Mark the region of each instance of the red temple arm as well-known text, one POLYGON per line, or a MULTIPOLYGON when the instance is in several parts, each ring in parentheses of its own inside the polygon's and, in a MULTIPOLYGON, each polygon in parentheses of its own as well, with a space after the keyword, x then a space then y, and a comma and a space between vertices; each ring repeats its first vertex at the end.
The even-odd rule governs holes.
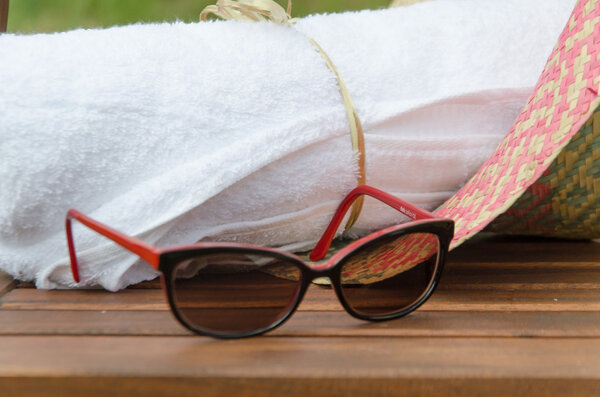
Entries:
POLYGON ((329 225, 309 256, 312 261, 316 261, 322 259, 326 254, 338 228, 348 209, 357 198, 363 195, 368 195, 394 208, 410 218, 414 220, 427 219, 436 218, 433 214, 417 207, 394 196, 372 187, 366 185, 362 185, 355 188, 345 197, 337 209, 329 225))
POLYGON ((156 269, 158 268, 159 258, 159 252, 157 248, 136 238, 128 236, 99 222, 94 220, 74 209, 70 209, 67 214, 66 221, 66 230, 72 273, 75 281, 80 282, 77 258, 76 256, 72 233, 71 220, 75 219, 91 229, 115 242, 124 248, 134 253, 150 264, 156 269))

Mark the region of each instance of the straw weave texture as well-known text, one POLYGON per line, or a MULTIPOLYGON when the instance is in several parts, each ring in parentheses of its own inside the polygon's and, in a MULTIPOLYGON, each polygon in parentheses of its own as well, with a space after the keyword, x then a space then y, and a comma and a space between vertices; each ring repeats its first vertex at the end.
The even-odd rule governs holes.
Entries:
POLYGON ((406 6, 411 5, 416 3, 426 1, 430 1, 428 0, 394 0, 390 3, 389 7, 393 7, 406 6))
MULTIPOLYGON (((512 206, 544 173, 548 179, 545 186, 551 186, 545 192, 558 211, 569 215, 569 222, 555 224, 559 219, 549 220, 544 230, 560 230, 565 236, 571 229, 583 231, 580 221, 593 222, 598 191, 597 184, 591 179, 583 177, 588 167, 594 167, 593 152, 590 158, 569 147, 562 158, 556 159, 600 104, 598 96, 600 81, 600 0, 579 0, 548 61, 533 93, 514 124, 494 153, 469 182, 456 194, 436 211, 436 215, 456 220, 455 235, 450 248, 455 248, 512 206), (553 198, 553 192, 566 197, 568 190, 575 191, 575 182, 580 183, 578 196, 567 205, 553 198), (572 174, 574 166, 582 179, 568 181, 567 176, 572 174), (588 203, 590 213, 583 220, 584 203, 588 203), (579 153, 580 160, 575 160, 574 152, 579 153), (556 160, 557 167, 548 168, 556 160), (568 173, 567 162, 571 168, 568 173)), ((525 195, 519 207, 537 211, 532 201, 534 196, 540 196, 538 191, 532 195, 525 195)), ((582 138, 594 140, 593 123, 589 123, 592 138, 582 138)), ((543 179, 532 190, 541 189, 543 179)), ((501 223, 495 226, 495 230, 502 232, 501 223)), ((584 153, 589 149, 581 149, 584 153)))
POLYGON ((391 239, 377 247, 359 250, 353 254, 352 258, 347 261, 342 269, 341 280, 343 284, 370 284, 389 279, 418 265, 422 266, 430 266, 433 273, 439 253, 439 241, 435 235, 427 233, 415 233, 391 239))
POLYGON ((538 181, 531 185, 513 206, 508 211, 497 218, 488 228, 491 231, 515 234, 540 235, 567 238, 600 238, 600 109, 596 109, 595 113, 572 139, 538 181))

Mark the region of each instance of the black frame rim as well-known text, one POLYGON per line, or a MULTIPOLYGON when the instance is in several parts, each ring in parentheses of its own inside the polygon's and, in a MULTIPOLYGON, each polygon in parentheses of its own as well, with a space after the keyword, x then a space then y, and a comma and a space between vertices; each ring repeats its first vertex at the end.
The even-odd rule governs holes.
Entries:
POLYGON ((195 333, 202 335, 225 339, 234 339, 248 337, 262 334, 278 327, 293 315, 302 300, 311 281, 307 281, 306 272, 308 267, 299 259, 294 256, 283 253, 266 251, 259 248, 223 247, 211 247, 169 252, 161 255, 159 265, 159 269, 162 273, 169 303, 171 311, 179 323, 195 333), (185 320, 185 318, 179 311, 176 304, 173 285, 173 273, 179 263, 183 260, 203 254, 223 253, 221 252, 250 253, 279 258, 296 265, 300 271, 299 287, 294 300, 289 304, 285 313, 281 317, 268 326, 253 331, 237 333, 221 333, 208 331, 197 327, 185 320), (163 268, 168 268, 168 271, 164 271, 163 268))
POLYGON ((171 311, 179 323, 196 334, 225 339, 235 339, 259 335, 277 328, 283 324, 294 314, 312 281, 319 277, 329 277, 335 294, 347 313, 358 319, 370 321, 383 321, 402 317, 414 311, 428 300, 439 284, 447 255, 450 242, 453 236, 454 224, 453 220, 430 220, 391 231, 354 247, 353 251, 342 257, 331 267, 324 269, 313 269, 297 256, 283 252, 276 252, 265 250, 260 247, 224 247, 194 248, 167 252, 160 255, 159 268, 171 311), (281 259, 299 268, 300 272, 299 286, 295 297, 288 306, 284 314, 269 326, 252 331, 240 333, 221 333, 208 331, 198 328, 186 321, 179 311, 176 304, 173 289, 173 273, 179 263, 183 260, 203 254, 221 253, 223 252, 250 253, 277 258, 281 259), (387 239, 417 232, 429 233, 437 236, 439 243, 439 254, 432 280, 429 284, 426 291, 416 301, 400 311, 384 315, 376 316, 365 315, 357 312, 349 305, 344 296, 341 285, 341 270, 346 261, 353 255, 354 251, 378 242, 382 239, 387 239))
POLYGON ((333 268, 339 269, 336 273, 338 278, 335 283, 331 280, 337 295, 345 310, 354 317, 362 320, 373 321, 384 321, 402 317, 414 311, 428 300, 437 287, 441 278, 450 242, 453 236, 453 229, 454 223, 451 221, 436 221, 418 224, 404 229, 392 231, 369 241, 355 248, 357 250, 370 245, 378 243, 381 239, 396 238, 406 234, 421 233, 427 233, 437 236, 439 243, 439 252, 432 278, 426 289, 419 297, 416 301, 399 311, 382 315, 366 315, 356 311, 348 303, 344 295, 341 283, 341 270, 346 261, 352 256, 353 251, 338 261, 333 268))

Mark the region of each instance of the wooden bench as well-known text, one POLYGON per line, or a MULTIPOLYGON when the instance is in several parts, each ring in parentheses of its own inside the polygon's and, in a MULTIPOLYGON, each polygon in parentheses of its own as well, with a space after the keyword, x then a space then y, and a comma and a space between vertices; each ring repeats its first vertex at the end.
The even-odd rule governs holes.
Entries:
MULTIPOLYGON (((150 282, 116 293, 99 290, 43 291, 0 274, 0 396, 126 395, 205 396, 400 396, 462 396, 469 395, 552 396, 600 396, 600 243, 510 238, 480 237, 451 253, 441 285, 427 304, 406 318, 380 323, 364 323, 344 313, 331 290, 312 286, 299 311, 286 325, 265 336, 241 340, 224 341, 191 335, 173 319, 157 282, 150 282)), ((6 30, 8 0, 0 0, 0 32, 6 30)))
POLYGON ((508 395, 513 396, 600 396, 600 243, 490 237, 479 238, 452 252, 440 286, 428 303, 406 318, 380 323, 366 323, 346 315, 330 289, 312 286, 299 311, 286 324, 266 336, 226 341, 191 335, 173 319, 157 282, 149 282, 114 294, 101 290, 38 290, 3 276, 0 288, 0 395, 93 395, 268 396, 414 396, 508 395))

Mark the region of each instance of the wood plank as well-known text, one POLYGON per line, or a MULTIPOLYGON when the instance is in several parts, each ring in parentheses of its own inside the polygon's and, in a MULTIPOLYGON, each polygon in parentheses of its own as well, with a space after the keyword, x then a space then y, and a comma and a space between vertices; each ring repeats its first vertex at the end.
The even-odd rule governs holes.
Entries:
MULTIPOLYGON (((426 304, 420 310, 441 310, 460 311, 469 310, 492 311, 531 311, 535 310, 548 311, 600 311, 600 289, 595 286, 554 283, 546 284, 532 284, 509 283, 486 287, 485 283, 476 288, 455 286, 442 283, 426 304)), ((52 290, 48 291, 29 289, 14 289, 0 299, 0 309, 7 310, 169 310, 162 291, 153 289, 132 289, 113 293, 100 290, 52 290)), ((312 286, 298 310, 322 310, 329 311, 342 310, 341 306, 331 289, 312 286)))
POLYGON ((0 297, 1 297, 8 292, 13 289, 16 285, 16 283, 12 277, 11 277, 7 274, 1 271, 0 272, 0 297))
MULTIPOLYGON (((564 286, 555 289, 556 285, 551 285, 547 288, 530 288, 526 286, 508 284, 504 289, 497 288, 481 289, 462 288, 442 283, 429 300, 418 310, 423 311, 574 311, 582 311, 591 312, 600 311, 600 290, 596 289, 589 290, 564 286)), ((320 288, 313 288, 306 296, 298 310, 341 310, 341 306, 332 291, 320 288)))
POLYGON ((110 311, 58 310, 54 311, 42 310, 0 310, 0 335, 51 335, 55 334, 64 335, 137 335, 141 336, 154 335, 192 335, 185 328, 180 325, 169 311, 110 311))
POLYGON ((114 293, 99 289, 79 290, 39 290, 27 288, 18 288, 13 290, 0 299, 0 310, 127 310, 161 310, 166 311, 170 310, 162 290, 156 289, 127 289, 114 293))
POLYGON ((600 289, 600 261, 595 263, 586 262, 572 263, 541 263, 537 262, 513 264, 509 263, 484 263, 470 264, 454 263, 448 264, 443 273, 441 284, 449 288, 455 286, 476 288, 480 285, 485 285, 485 288, 505 288, 506 284, 523 285, 543 285, 553 289, 560 285, 571 284, 571 288, 581 287, 586 289, 593 288, 600 289))
POLYGON ((600 257, 600 246, 598 242, 583 240, 562 240, 558 239, 518 236, 497 236, 484 233, 480 234, 451 252, 448 260, 454 262, 505 262, 512 263, 541 261, 556 262, 598 262, 600 257))
MULTIPOLYGON (((385 322, 369 322, 358 320, 343 312, 297 312, 283 326, 265 335, 270 337, 285 336, 351 336, 374 337, 473 337, 477 336, 502 337, 560 337, 579 338, 600 337, 600 316, 584 312, 455 312, 418 311, 404 318, 385 322)), ((168 336, 193 335, 179 324, 169 312, 162 311, 12 311, 2 310, 0 314, 0 335, 69 335, 168 336)))
MULTIPOLYGON (((213 379, 224 395, 231 380, 262 379, 261 388, 269 389, 269 383, 274 379, 291 379, 318 384, 318 379, 337 379, 340 384, 351 379, 358 381, 365 387, 372 387, 371 394, 377 395, 379 381, 386 379, 392 383, 387 386, 403 386, 412 382, 421 386, 443 379, 463 380, 465 385, 495 379, 518 381, 559 380, 572 387, 587 385, 597 391, 600 384, 600 338, 577 339, 567 338, 552 339, 522 338, 370 338, 353 337, 323 338, 286 337, 220 341, 201 337, 61 337, 4 336, 0 340, 0 379, 19 377, 33 379, 53 377, 112 379, 120 378, 213 379)), ((206 395, 211 392, 198 383, 197 395, 206 395)), ((89 386, 93 390, 97 381, 92 381, 89 386)), ((10 387, 7 381, 1 387, 10 387)))
POLYGON ((249 377, 233 377, 229 378, 209 377, 188 378, 172 377, 79 376, 71 377, 66 382, 63 378, 36 376, 0 377, 0 387, 7 396, 29 396, 59 397, 80 395, 92 397, 97 396, 136 396, 221 397, 225 396, 248 397, 278 397, 295 395, 321 397, 375 396, 382 397, 415 396, 428 397, 500 396, 523 397, 551 397, 562 396, 597 397, 600 392, 600 384, 597 380, 565 378, 549 379, 514 378, 422 378, 410 379, 405 377, 393 379, 388 377, 357 379, 342 377, 279 377, 275 378, 249 377))

